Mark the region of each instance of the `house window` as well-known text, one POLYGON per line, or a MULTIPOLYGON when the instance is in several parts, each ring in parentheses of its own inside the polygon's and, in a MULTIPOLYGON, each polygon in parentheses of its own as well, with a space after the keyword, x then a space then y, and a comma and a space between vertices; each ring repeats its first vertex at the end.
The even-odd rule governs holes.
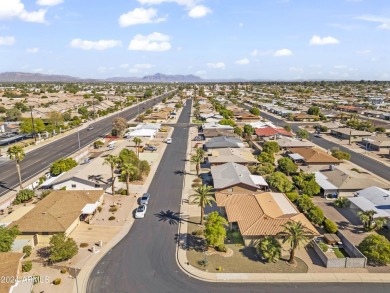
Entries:
POLYGON ((72 188, 76 188, 76 184, 72 184, 71 186, 72 188))
POLYGON ((100 185, 99 184, 95 184, 95 188, 100 188, 100 185))

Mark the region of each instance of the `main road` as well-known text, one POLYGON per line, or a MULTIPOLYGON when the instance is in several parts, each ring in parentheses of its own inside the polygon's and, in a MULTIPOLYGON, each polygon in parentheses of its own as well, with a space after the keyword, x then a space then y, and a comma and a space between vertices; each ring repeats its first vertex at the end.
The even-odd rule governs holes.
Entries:
MULTIPOLYGON (((49 167, 49 165, 56 160, 70 155, 76 152, 80 149, 96 140, 99 136, 103 135, 111 131, 113 118, 120 116, 128 120, 132 119, 142 112, 156 104, 172 92, 169 92, 151 99, 125 110, 118 112, 114 115, 100 120, 92 124, 93 130, 81 129, 79 131, 52 142, 46 145, 27 153, 24 159, 21 163, 21 170, 22 180, 25 181, 33 177, 49 167)), ((18 185, 18 178, 15 166, 15 162, 9 161, 0 165, 0 197, 18 185)))
POLYGON ((313 292, 318 293, 360 293, 373 292, 377 293, 388 292, 388 284, 348 283, 328 283, 324 284, 302 283, 221 283, 206 282, 190 277, 179 268, 176 259, 176 239, 178 231, 177 220, 180 210, 181 196, 183 188, 182 171, 185 165, 189 128, 182 125, 189 123, 191 102, 187 102, 172 135, 173 143, 168 145, 148 191, 152 196, 144 219, 136 220, 128 234, 102 258, 91 273, 87 286, 87 293, 178 293, 184 292, 191 293, 239 293, 258 292, 291 293, 313 292))

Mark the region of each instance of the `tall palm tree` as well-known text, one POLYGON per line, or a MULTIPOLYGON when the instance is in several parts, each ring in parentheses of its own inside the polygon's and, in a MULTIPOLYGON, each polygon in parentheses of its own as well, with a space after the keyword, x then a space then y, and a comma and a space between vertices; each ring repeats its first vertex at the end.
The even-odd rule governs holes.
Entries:
POLYGON ((291 264, 295 264, 295 252, 298 247, 302 244, 308 242, 307 232, 305 231, 304 226, 300 221, 298 222, 290 221, 283 225, 282 226, 284 231, 287 235, 287 236, 284 240, 284 242, 286 242, 290 243, 290 257, 288 261, 291 264))
POLYGON ((360 211, 359 210, 358 215, 363 224, 364 229, 367 231, 377 230, 382 228, 385 224, 388 221, 384 218, 378 218, 374 219, 374 215, 378 213, 377 212, 373 210, 369 210, 365 211, 360 211))
POLYGON ((134 165, 130 163, 125 163, 121 168, 121 174, 125 176, 126 188, 128 197, 130 194, 130 178, 136 174, 137 174, 138 170, 138 168, 134 165))
POLYGON ((20 167, 20 162, 24 159, 25 155, 25 153, 22 147, 16 145, 8 148, 7 153, 9 156, 11 160, 15 160, 16 162, 16 167, 18 174, 19 179, 19 183, 20 189, 23 189, 22 182, 20 167))
POLYGON ((134 142, 136 146, 138 159, 139 159, 139 147, 142 141, 142 139, 137 137, 134 137, 133 142, 134 142))
POLYGON ((192 162, 196 164, 196 168, 197 176, 199 176, 200 169, 200 165, 203 161, 203 156, 199 155, 200 154, 196 154, 191 156, 191 162, 192 162))
POLYGON ((115 169, 120 161, 118 156, 112 155, 108 155, 104 160, 103 165, 107 165, 110 166, 111 170, 111 174, 112 190, 112 195, 116 194, 115 193, 115 189, 114 184, 115 178, 114 173, 115 169))
POLYGON ((195 189, 195 194, 191 195, 190 198, 192 198, 191 204, 192 203, 198 204, 198 205, 201 209, 201 217, 200 224, 203 225, 204 211, 204 210, 207 205, 212 206, 212 202, 215 202, 215 198, 211 195, 214 193, 210 191, 214 188, 212 186, 202 185, 195 189))

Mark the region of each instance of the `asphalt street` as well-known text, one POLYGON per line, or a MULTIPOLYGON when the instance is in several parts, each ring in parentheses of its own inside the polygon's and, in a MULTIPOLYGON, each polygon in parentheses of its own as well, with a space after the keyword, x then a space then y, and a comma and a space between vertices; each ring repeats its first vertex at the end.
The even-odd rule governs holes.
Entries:
MULTIPOLYGON (((331 150, 333 148, 338 148, 342 151, 350 153, 351 157, 350 161, 355 164, 385 179, 390 181, 390 168, 383 164, 369 157, 354 152, 349 150, 348 148, 321 138, 317 138, 312 134, 310 134, 310 141, 327 150, 331 150)), ((272 122, 276 125, 282 127, 288 124, 295 133, 300 129, 299 126, 301 125, 305 125, 308 123, 289 123, 284 120, 275 117, 261 110, 261 116, 267 119, 272 122)), ((244 104, 240 104, 243 108, 249 109, 252 107, 244 104)))
POLYGON ((191 103, 187 102, 176 127, 172 135, 173 143, 168 145, 148 191, 151 195, 151 200, 149 204, 145 218, 136 220, 128 234, 111 250, 101 260, 94 269, 87 284, 87 293, 135 292, 140 293, 179 293, 183 292, 192 293, 202 292, 223 293, 265 292, 280 293, 300 293, 304 292, 327 293, 362 293, 373 292, 377 293, 388 292, 388 284, 347 283, 338 283, 316 284, 306 283, 300 284, 292 283, 222 283, 204 282, 193 278, 181 271, 176 261, 176 240, 178 229, 178 221, 186 216, 179 214, 183 184, 182 170, 184 169, 187 148, 188 128, 182 123, 188 123, 191 103))
MULTIPOLYGON (((25 181, 48 168, 55 160, 68 156, 76 152, 81 148, 90 144, 100 136, 110 132, 112 127, 112 121, 114 118, 119 116, 129 120, 161 101, 164 97, 170 95, 167 93, 144 102, 138 106, 123 110, 117 114, 98 121, 92 124, 94 130, 87 130, 86 128, 50 143, 37 149, 27 153, 24 159, 21 163, 21 168, 22 180, 25 181)), ((0 197, 18 185, 18 178, 14 161, 8 161, 0 165, 0 197)))

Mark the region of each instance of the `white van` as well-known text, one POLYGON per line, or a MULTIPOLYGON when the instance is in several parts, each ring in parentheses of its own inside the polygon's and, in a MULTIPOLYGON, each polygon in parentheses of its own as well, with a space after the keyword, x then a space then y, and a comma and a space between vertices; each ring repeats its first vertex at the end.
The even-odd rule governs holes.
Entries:
POLYGON ((113 150, 115 147, 116 142, 114 141, 113 141, 108 144, 108 148, 111 150, 113 150))
POLYGON ((172 138, 168 138, 164 141, 168 144, 171 144, 172 142, 172 138))

